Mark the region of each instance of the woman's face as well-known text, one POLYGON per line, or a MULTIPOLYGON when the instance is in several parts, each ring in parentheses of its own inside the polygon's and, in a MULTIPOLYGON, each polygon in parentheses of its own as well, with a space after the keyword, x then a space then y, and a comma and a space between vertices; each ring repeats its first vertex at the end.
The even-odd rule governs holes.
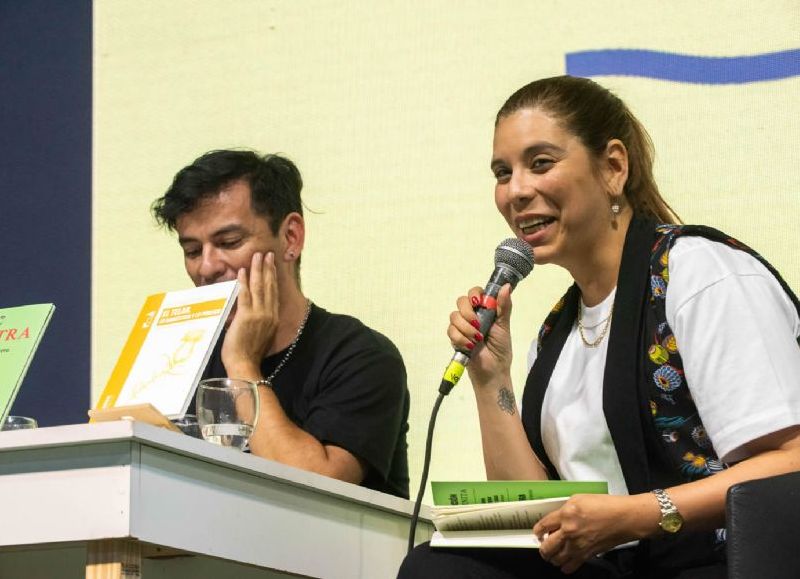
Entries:
POLYGON ((496 205, 516 235, 532 246, 537 264, 552 263, 568 268, 578 260, 590 258, 592 249, 609 226, 610 216, 610 204, 607 185, 603 184, 603 171, 595 169, 589 152, 579 139, 561 127, 553 117, 539 109, 521 109, 501 119, 495 130, 491 168, 496 178, 495 197, 496 205))

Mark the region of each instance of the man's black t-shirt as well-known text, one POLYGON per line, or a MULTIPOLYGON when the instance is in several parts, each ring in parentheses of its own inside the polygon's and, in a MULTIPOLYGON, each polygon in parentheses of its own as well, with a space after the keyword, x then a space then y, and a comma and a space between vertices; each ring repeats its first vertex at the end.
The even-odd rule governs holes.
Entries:
MULTIPOLYGON (((370 467, 361 485, 408 499, 409 493, 407 442, 409 403, 405 368, 398 350, 389 339, 350 316, 330 313, 312 304, 307 324, 292 355, 273 381, 273 389, 285 413, 297 425, 323 443, 339 446, 365 462, 370 467)), ((225 377, 220 353, 224 337, 220 337, 205 373, 205 377, 225 377)), ((264 359, 261 366, 262 375, 268 377, 285 355, 285 350, 264 359)))

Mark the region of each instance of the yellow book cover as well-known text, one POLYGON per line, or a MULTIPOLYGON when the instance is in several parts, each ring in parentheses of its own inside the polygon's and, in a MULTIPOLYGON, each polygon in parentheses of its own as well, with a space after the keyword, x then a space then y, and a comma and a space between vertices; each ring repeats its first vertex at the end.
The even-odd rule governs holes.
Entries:
POLYGON ((96 409, 149 403, 167 417, 181 416, 186 412, 197 385, 238 294, 238 284, 235 280, 195 288, 151 295, 146 299, 98 402, 96 409))

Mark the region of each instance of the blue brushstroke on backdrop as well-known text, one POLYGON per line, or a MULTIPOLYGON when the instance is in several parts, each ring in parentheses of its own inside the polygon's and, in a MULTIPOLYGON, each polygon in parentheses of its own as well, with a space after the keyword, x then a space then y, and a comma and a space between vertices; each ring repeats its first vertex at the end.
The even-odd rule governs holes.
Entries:
POLYGON ((585 77, 604 76, 634 76, 681 82, 703 84, 740 84, 781 79, 800 75, 800 49, 745 56, 725 57, 711 57, 687 55, 659 51, 632 49, 609 49, 566 53, 566 71, 568 75, 585 77))

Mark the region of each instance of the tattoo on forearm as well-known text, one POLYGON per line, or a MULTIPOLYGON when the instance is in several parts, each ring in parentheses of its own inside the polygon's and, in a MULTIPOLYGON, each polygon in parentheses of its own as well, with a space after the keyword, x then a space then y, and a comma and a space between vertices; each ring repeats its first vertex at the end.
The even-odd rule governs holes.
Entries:
POLYGON ((513 391, 507 387, 503 387, 499 390, 497 401, 498 405, 502 411, 510 415, 514 415, 516 412, 516 403, 513 391))

